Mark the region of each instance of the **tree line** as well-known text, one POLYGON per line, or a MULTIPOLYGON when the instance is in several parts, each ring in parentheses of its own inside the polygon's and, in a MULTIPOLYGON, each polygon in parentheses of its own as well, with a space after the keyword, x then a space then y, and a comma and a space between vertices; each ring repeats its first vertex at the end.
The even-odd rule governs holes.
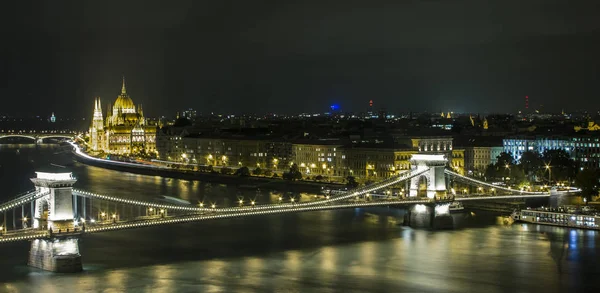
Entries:
POLYGON ((573 184, 582 189, 582 196, 589 198, 593 195, 597 195, 598 191, 600 176, 600 172, 596 169, 578 169, 576 163, 565 150, 559 149, 554 150, 547 150, 542 153, 534 151, 525 151, 517 162, 509 153, 503 152, 498 156, 495 164, 490 164, 485 171, 485 181, 502 181, 518 187, 529 186, 533 183, 552 185, 557 182, 566 182, 568 185, 573 184))

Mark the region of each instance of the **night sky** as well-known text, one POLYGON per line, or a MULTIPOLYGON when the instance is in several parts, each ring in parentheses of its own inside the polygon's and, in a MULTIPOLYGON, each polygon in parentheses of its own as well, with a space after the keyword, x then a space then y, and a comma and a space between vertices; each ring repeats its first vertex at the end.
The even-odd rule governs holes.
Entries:
POLYGON ((506 0, 325 1, 223 1, 182 0, 160 1, 23 1, 2 2, 0 10, 2 41, 0 48, 0 113, 18 115, 46 115, 52 110, 59 116, 89 117, 93 109, 93 96, 100 96, 103 103, 113 102, 120 90, 121 76, 125 75, 130 95, 136 104, 143 103, 145 115, 171 115, 191 106, 200 112, 269 113, 325 112, 330 104, 339 103, 343 111, 365 111, 371 98, 376 109, 384 107, 390 112, 424 111, 513 112, 523 108, 525 94, 530 97, 530 107, 550 111, 600 109, 600 1, 506 0))

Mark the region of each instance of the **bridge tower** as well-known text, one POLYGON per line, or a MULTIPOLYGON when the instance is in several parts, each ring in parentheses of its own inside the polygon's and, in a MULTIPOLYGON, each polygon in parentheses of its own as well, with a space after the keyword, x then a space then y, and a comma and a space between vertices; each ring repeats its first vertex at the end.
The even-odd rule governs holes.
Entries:
POLYGON ((37 177, 31 179, 35 186, 37 192, 47 194, 35 201, 33 220, 33 229, 48 229, 51 237, 42 239, 32 240, 28 264, 31 266, 46 270, 57 272, 76 272, 82 270, 81 254, 79 254, 78 237, 81 232, 76 230, 74 224, 74 217, 72 187, 76 180, 70 172, 65 172, 61 169, 60 173, 42 172, 36 172, 37 177))
POLYGON ((413 154, 411 160, 412 170, 417 172, 429 169, 423 175, 412 178, 410 184, 410 191, 409 195, 412 197, 417 196, 420 186, 421 180, 425 180, 426 188, 426 194, 428 198, 441 197, 446 195, 447 191, 446 186, 444 169, 447 163, 447 160, 444 155, 438 154, 413 154))

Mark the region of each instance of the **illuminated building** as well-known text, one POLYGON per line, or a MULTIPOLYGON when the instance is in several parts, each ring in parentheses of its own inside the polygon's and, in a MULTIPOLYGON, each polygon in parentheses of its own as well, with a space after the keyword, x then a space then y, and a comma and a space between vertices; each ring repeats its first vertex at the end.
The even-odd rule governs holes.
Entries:
POLYGON ((127 93, 125 85, 125 80, 123 79, 121 93, 117 98, 113 107, 108 107, 106 119, 103 119, 100 98, 96 98, 92 123, 90 127, 90 143, 92 151, 111 154, 126 155, 152 155, 156 153, 156 127, 153 125, 149 125, 144 117, 141 105, 136 107, 127 93))
POLYGON ((338 139, 321 139, 312 141, 292 143, 293 163, 297 164, 302 173, 308 175, 337 176, 340 170, 340 161, 342 157, 340 148, 345 144, 338 139))
POLYGON ((462 175, 464 175, 465 160, 465 149, 460 149, 456 148, 452 150, 452 154, 451 167, 454 171, 462 175))
POLYGON ((595 169, 600 168, 600 136, 593 133, 584 133, 571 136, 532 136, 528 137, 524 136, 518 136, 507 138, 503 140, 504 147, 504 151, 510 154, 517 162, 525 151, 533 151, 542 154, 547 150, 554 150, 561 149, 567 152, 580 168, 590 168, 595 169))

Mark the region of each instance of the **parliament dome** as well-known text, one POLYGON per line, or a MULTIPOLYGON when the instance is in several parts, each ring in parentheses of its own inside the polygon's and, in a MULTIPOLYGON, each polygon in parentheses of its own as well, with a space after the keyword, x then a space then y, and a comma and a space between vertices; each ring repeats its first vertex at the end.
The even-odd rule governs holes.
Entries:
POLYGON ((113 111, 117 112, 120 110, 122 114, 123 113, 135 113, 135 105, 132 100, 126 92, 125 81, 123 78, 122 90, 121 93, 117 98, 115 102, 113 107, 113 111))

